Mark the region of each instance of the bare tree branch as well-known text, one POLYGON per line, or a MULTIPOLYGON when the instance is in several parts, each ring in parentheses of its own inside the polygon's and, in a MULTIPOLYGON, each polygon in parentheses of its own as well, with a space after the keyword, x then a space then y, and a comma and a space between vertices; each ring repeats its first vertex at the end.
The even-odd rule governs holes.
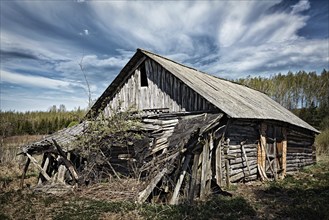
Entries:
POLYGON ((89 81, 88 81, 86 73, 84 68, 83 65, 84 53, 80 61, 79 65, 80 69, 83 74, 86 84, 87 88, 88 102, 88 108, 90 108, 92 103, 91 93, 89 81))

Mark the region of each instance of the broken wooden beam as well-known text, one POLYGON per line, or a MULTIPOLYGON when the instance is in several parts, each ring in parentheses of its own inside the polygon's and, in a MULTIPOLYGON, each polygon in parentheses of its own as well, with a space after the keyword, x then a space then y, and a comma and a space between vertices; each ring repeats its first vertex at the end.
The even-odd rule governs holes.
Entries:
POLYGON ((194 156, 192 170, 191 183, 189 191, 189 196, 188 200, 191 202, 193 201, 195 194, 195 190, 197 183, 198 175, 198 171, 199 163, 200 153, 196 152, 194 156))
POLYGON ((179 191, 183 182, 186 172, 186 170, 190 161, 191 157, 190 153, 189 155, 187 155, 184 161, 183 168, 182 166, 182 171, 177 182, 171 199, 169 203, 173 205, 178 203, 179 195, 179 191))
POLYGON ((51 179, 49 176, 38 163, 36 159, 32 157, 29 153, 25 153, 25 154, 37 168, 40 172, 45 178, 47 181, 50 181, 51 179))
POLYGON ((216 163, 215 167, 216 171, 216 179, 217 185, 222 186, 222 172, 223 174, 222 169, 222 151, 221 153, 222 149, 221 144, 222 144, 222 140, 219 140, 216 150, 215 157, 216 163))
POLYGON ((20 187, 23 188, 24 184, 24 182, 26 174, 27 171, 31 160, 29 159, 31 158, 27 158, 27 160, 23 169, 22 177, 21 180, 20 187))
MULTIPOLYGON (((47 153, 44 154, 42 169, 43 168, 46 173, 48 168, 49 163, 49 159, 50 155, 47 153)), ((38 184, 41 184, 43 180, 42 175, 40 174, 38 182, 38 184)))
POLYGON ((79 177, 76 169, 70 160, 68 160, 66 155, 60 146, 56 141, 57 140, 52 139, 53 142, 56 148, 57 149, 60 156, 58 159, 58 161, 61 165, 61 161, 64 164, 71 174, 72 178, 76 181, 74 182, 78 182, 79 177))
POLYGON ((149 185, 141 192, 139 194, 137 201, 140 203, 144 202, 149 196, 154 189, 155 187, 165 174, 166 174, 168 170, 166 167, 160 172, 151 180, 149 185))
POLYGON ((202 158, 201 178, 200 195, 200 199, 205 199, 206 193, 206 185, 208 170, 206 169, 208 169, 209 151, 209 144, 207 139, 206 139, 203 147, 202 158))

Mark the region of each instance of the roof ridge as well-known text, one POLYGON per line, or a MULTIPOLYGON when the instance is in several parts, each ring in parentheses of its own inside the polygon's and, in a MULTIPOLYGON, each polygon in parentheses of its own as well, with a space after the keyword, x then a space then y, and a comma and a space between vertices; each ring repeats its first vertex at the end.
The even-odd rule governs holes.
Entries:
POLYGON ((233 81, 217 76, 203 71, 197 69, 186 65, 173 60, 155 53, 141 48, 137 48, 137 51, 139 51, 145 54, 146 53, 148 53, 161 58, 179 65, 189 69, 191 69, 198 72, 215 78, 221 80, 235 84, 246 87, 250 89, 252 89, 259 92, 266 94, 266 93, 257 90, 252 88, 249 86, 233 81))
POLYGON ((143 53, 147 53, 157 56, 161 58, 172 62, 182 66, 193 70, 197 71, 201 72, 200 71, 194 68, 183 64, 175 61, 166 57, 160 55, 150 51, 144 49, 138 48, 137 51, 141 51, 143 53))

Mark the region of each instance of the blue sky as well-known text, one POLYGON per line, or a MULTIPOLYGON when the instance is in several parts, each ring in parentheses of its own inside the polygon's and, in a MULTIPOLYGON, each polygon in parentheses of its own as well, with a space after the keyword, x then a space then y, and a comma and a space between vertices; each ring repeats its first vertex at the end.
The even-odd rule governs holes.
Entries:
POLYGON ((162 2, 158 1, 53 1, 5 1, 1 0, 1 110, 29 111, 34 110, 47 110, 50 106, 64 104, 69 110, 77 107, 86 108, 88 101, 84 77, 79 66, 81 60, 90 85, 93 99, 97 99, 135 52, 137 48, 147 49, 203 71, 225 78, 232 79, 249 76, 269 76, 279 73, 295 72, 301 70, 321 72, 324 68, 329 70, 329 8, 327 0, 307 1, 257 1, 179 1, 162 2))

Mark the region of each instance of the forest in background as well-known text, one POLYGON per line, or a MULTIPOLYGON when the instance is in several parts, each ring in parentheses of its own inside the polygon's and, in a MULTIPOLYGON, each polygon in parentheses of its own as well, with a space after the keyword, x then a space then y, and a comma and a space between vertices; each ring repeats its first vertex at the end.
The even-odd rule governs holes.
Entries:
MULTIPOLYGON (((289 72, 286 74, 279 74, 269 77, 253 77, 241 78, 233 81, 263 92, 279 103, 316 128, 329 133, 329 71, 323 70, 320 75, 313 72, 300 71, 295 73, 289 72)), ((19 135, 50 134, 58 130, 78 123, 85 116, 85 110, 77 109, 73 111, 67 111, 64 105, 57 106, 55 105, 50 107, 48 111, 44 112, 40 111, 34 112, 30 112, 0 111, 0 116, 1 120, 0 127, 0 136, 5 137, 19 135)))
POLYGON ((53 104, 48 111, 29 111, 25 112, 7 111, 0 111, 0 116, 1 120, 0 127, 0 133, 1 137, 6 137, 18 135, 37 135, 50 134, 61 129, 72 126, 78 123, 83 118, 85 114, 85 110, 78 109, 71 111, 67 111, 64 105, 57 106, 53 104))

